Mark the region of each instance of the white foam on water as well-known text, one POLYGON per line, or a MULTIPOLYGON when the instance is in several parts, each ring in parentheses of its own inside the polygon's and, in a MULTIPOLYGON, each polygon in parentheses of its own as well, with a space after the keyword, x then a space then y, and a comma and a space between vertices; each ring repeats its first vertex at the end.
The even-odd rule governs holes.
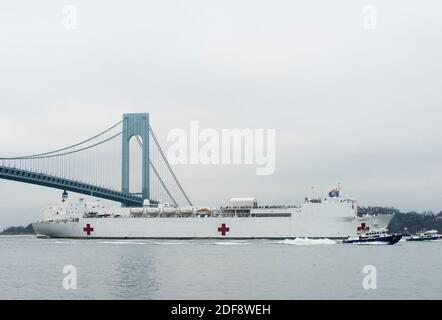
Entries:
POLYGON ((271 243, 289 245, 332 245, 337 244, 337 242, 333 240, 325 238, 326 239, 319 239, 301 238, 298 238, 294 239, 286 239, 282 241, 271 242, 271 243))
POLYGON ((245 242, 241 242, 225 241, 221 241, 217 242, 212 242, 208 244, 213 245, 225 245, 229 246, 242 245, 248 245, 251 243, 245 242))
POLYGON ((76 244, 80 242, 78 241, 56 241, 53 243, 58 244, 76 244))
POLYGON ((388 243, 389 242, 376 241, 374 242, 361 242, 351 243, 349 244, 358 245, 387 245, 388 243))
POLYGON ((145 242, 127 241, 100 241, 96 243, 103 244, 115 244, 119 245, 134 244, 141 245, 148 244, 145 242))
POLYGON ((186 241, 178 242, 169 242, 163 241, 165 242, 154 242, 151 244, 158 245, 181 245, 186 244, 186 241))

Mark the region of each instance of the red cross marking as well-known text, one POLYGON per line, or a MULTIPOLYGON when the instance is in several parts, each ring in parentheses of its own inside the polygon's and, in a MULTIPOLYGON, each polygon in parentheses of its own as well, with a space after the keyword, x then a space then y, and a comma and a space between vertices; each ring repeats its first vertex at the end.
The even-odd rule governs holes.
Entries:
POLYGON ((227 225, 223 223, 221 226, 221 227, 218 228, 218 232, 221 232, 221 235, 223 236, 227 235, 225 234, 230 231, 230 228, 225 226, 227 225))
POLYGON ((92 234, 90 233, 94 231, 94 228, 91 227, 90 224, 87 224, 86 227, 83 228, 83 231, 87 233, 88 237, 89 236, 92 234))
POLYGON ((366 227, 366 223, 361 223, 361 225, 357 227, 357 231, 360 232, 370 231, 368 230, 370 229, 367 225, 366 227))

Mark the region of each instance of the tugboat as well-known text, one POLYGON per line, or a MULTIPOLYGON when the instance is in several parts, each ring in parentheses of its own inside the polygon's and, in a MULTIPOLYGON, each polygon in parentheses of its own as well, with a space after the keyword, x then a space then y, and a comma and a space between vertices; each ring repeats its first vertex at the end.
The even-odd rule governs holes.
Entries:
POLYGON ((387 229, 378 229, 371 231, 362 231, 359 236, 355 237, 349 237, 342 242, 345 243, 359 243, 363 244, 368 243, 386 243, 384 244, 392 245, 400 241, 403 235, 397 234, 389 234, 387 229))
POLYGON ((440 239, 441 236, 439 235, 437 230, 430 230, 428 231, 424 231, 420 232, 415 235, 413 235, 406 239, 408 241, 425 241, 436 240, 440 239))

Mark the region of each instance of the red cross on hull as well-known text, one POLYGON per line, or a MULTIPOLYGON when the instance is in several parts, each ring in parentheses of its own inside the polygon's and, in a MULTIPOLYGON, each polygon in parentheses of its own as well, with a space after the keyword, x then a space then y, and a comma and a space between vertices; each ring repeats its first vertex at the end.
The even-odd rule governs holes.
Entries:
POLYGON ((370 229, 367 225, 366 227, 366 223, 361 223, 361 225, 357 227, 357 231, 360 233, 365 232, 370 230, 370 229))
POLYGON ((92 228, 90 224, 87 224, 86 227, 83 228, 83 230, 86 234, 87 232, 87 234, 89 237, 94 230, 93 226, 92 228))
POLYGON ((223 223, 221 226, 221 227, 218 228, 218 232, 221 232, 221 235, 223 236, 227 235, 225 234, 230 231, 230 228, 225 225, 227 224, 223 223))

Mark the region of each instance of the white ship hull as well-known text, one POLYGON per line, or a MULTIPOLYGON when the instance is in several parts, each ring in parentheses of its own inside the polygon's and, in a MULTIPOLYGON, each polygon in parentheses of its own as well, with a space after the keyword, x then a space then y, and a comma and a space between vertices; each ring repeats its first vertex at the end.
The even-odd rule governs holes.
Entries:
POLYGON ((242 217, 173 218, 82 218, 76 221, 41 222, 33 224, 34 230, 38 235, 56 238, 107 238, 122 239, 143 238, 148 239, 152 238, 159 239, 206 239, 210 238, 237 239, 256 239, 260 238, 273 239, 285 239, 302 237, 340 239, 356 234, 357 230, 363 223, 369 228, 386 228, 392 218, 392 214, 379 216, 363 218, 359 217, 349 218, 342 217, 338 218, 306 219, 302 217, 242 217))
POLYGON ((67 198, 63 198, 61 205, 50 206, 47 210, 45 220, 33 224, 35 232, 40 236, 57 238, 124 239, 273 239, 308 238, 319 238, 342 239, 355 235, 362 227, 364 230, 386 228, 394 215, 382 215, 361 217, 357 216, 357 206, 355 201, 351 199, 307 199, 301 207, 289 206, 272 206, 258 207, 255 199, 240 199, 229 206, 218 209, 202 208, 176 208, 165 206, 156 208, 152 208, 147 205, 143 208, 104 207, 98 202, 90 204, 81 201, 75 204, 68 204, 67 198))

